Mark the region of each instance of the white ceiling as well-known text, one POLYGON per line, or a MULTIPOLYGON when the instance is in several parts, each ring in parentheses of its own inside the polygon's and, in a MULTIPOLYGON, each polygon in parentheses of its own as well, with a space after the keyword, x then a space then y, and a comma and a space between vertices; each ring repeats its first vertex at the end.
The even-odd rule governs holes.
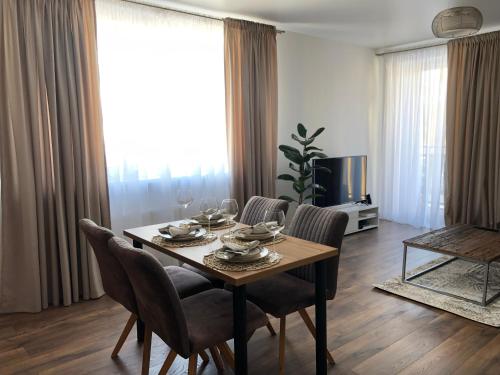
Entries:
POLYGON ((476 7, 482 12, 484 20, 483 30, 500 29, 500 0, 307 0, 178 0, 174 1, 160 0, 148 0, 165 6, 200 12, 217 16, 230 16, 269 22, 276 25, 279 29, 328 38, 339 41, 374 48, 380 48, 434 39, 430 26, 434 17, 441 10, 455 6, 471 5, 476 7))

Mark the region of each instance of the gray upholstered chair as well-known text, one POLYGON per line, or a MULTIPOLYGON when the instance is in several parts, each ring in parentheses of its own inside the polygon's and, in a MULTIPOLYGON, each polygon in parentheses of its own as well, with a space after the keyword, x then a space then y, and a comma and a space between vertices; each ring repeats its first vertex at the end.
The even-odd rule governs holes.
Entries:
MULTIPOLYGON (((284 372, 284 355, 286 316, 294 312, 299 312, 311 334, 315 336, 314 326, 305 308, 315 304, 314 265, 311 264, 247 285, 247 298, 256 304, 267 313, 280 319, 280 373, 284 372)), ((325 208, 321 208, 309 205, 300 205, 292 219, 288 233, 288 235, 334 247, 340 251, 344 234, 348 220, 348 215, 343 212, 336 212, 325 208)), ((337 281, 339 262, 339 257, 334 257, 327 261, 327 297, 330 301, 335 297, 337 286, 337 281)), ((327 356, 329 363, 334 364, 333 357, 328 351, 327 356)))
POLYGON ((93 249, 99 265, 103 287, 107 295, 127 309, 131 314, 111 355, 112 359, 116 357, 130 331, 138 318, 138 311, 135 298, 132 287, 123 268, 117 259, 111 254, 107 248, 108 240, 114 237, 114 233, 108 229, 97 225, 92 221, 88 219, 81 219, 79 225, 93 249))
MULTIPOLYGON (((115 237, 109 240, 109 248, 120 261, 128 276, 134 290, 140 315, 144 321, 146 329, 145 340, 150 340, 152 331, 156 333, 171 349, 159 373, 166 374, 177 355, 189 359, 189 374, 196 374, 197 356, 207 348, 211 349, 212 354, 217 353, 216 346, 225 354, 227 346, 226 341, 233 338, 233 302, 232 293, 221 289, 211 289, 183 299, 179 298, 171 279, 163 270, 161 265, 152 255, 134 248, 128 242, 115 237)), ((253 303, 247 301, 247 332, 248 338, 258 328, 264 326, 267 322, 267 316, 253 303)), ((220 361, 214 359, 216 364, 220 361)))
MULTIPOLYGON (((108 241, 115 236, 109 229, 98 226, 92 220, 86 219, 82 219, 79 224, 81 229, 92 247, 96 256, 99 266, 104 290, 108 296, 126 308, 131 314, 110 357, 115 358, 120 350, 127 337, 139 316, 135 295, 130 281, 121 264, 112 253, 108 250, 108 241)), ((212 288, 211 283, 200 275, 189 271, 180 267, 170 266, 163 268, 171 279, 180 298, 184 298, 192 295, 212 288)), ((143 372, 149 369, 149 356, 147 356, 146 361, 143 361, 143 372)), ((150 350, 145 347, 145 351, 150 350)))
POLYGON ((258 223, 263 221, 266 210, 283 210, 286 216, 288 210, 289 204, 287 201, 279 199, 275 199, 258 196, 254 196, 249 199, 244 208, 240 218, 239 222, 248 225, 254 225, 258 223))
MULTIPOLYGON (((259 196, 254 196, 249 199, 244 208, 239 221, 240 223, 248 225, 254 225, 263 221, 266 210, 283 210, 286 216, 289 204, 286 200, 268 198, 259 196)), ((214 287, 220 288, 224 288, 224 281, 187 264, 182 265, 189 270, 200 274, 211 281, 214 287)), ((270 325, 269 329, 273 329, 270 325)))

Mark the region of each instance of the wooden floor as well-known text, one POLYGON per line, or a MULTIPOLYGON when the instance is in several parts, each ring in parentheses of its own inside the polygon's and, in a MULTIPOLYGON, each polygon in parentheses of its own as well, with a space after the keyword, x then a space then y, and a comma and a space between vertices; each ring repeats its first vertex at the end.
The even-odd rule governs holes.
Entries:
MULTIPOLYGON (((341 257, 340 288, 336 299, 328 304, 328 343, 338 364, 328 371, 332 374, 468 374, 500 374, 500 330, 467 320, 463 318, 373 289, 372 284, 400 273, 402 256, 401 240, 420 233, 417 229, 384 221, 379 229, 346 237, 341 257)), ((0 315, 0 374, 140 374, 141 348, 135 341, 135 333, 130 336, 116 361, 110 358, 111 349, 128 317, 128 312, 106 297, 98 300, 80 303, 67 308, 52 308, 39 314, 0 315)), ((290 317, 287 329, 286 374, 314 374, 314 341, 297 314, 290 317)), ((252 374, 276 374, 278 369, 278 338, 270 336, 264 328, 254 334, 249 344, 249 367, 252 374)), ((154 336, 150 374, 157 373, 168 351, 166 345, 154 336)), ((186 373, 187 361, 177 357, 171 374, 186 373)), ((408 265, 413 266, 429 259, 428 255, 413 254, 408 265)), ((216 374, 212 363, 198 369, 198 374, 216 374)), ((272 320, 274 327, 278 330, 277 320, 272 320)))

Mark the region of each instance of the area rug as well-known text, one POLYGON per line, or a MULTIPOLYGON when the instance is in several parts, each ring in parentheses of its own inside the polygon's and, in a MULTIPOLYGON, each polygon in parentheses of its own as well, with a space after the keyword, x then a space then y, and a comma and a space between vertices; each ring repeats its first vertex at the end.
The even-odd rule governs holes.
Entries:
MULTIPOLYGON (((444 295, 412 285, 401 282, 401 274, 384 282, 372 285, 377 288, 445 311, 485 324, 496 327, 500 327, 500 296, 485 307, 456 298, 444 295)), ((457 259, 449 263, 412 280, 413 282, 436 288, 442 291, 479 301, 482 295, 484 271, 484 266, 457 259)), ((490 269, 488 288, 488 297, 500 291, 500 264, 494 263, 490 269)), ((441 257, 407 272, 407 277, 447 260, 447 257, 441 257)))

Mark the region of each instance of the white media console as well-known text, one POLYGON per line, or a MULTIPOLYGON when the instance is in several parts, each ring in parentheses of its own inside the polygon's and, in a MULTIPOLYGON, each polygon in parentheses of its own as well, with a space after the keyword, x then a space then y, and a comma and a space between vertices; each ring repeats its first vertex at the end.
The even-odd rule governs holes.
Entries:
POLYGON ((354 203, 342 204, 344 205, 333 206, 327 207, 330 209, 336 211, 342 211, 348 214, 349 218, 345 234, 349 234, 367 230, 370 229, 377 228, 379 224, 378 206, 374 205, 358 204, 354 203))

